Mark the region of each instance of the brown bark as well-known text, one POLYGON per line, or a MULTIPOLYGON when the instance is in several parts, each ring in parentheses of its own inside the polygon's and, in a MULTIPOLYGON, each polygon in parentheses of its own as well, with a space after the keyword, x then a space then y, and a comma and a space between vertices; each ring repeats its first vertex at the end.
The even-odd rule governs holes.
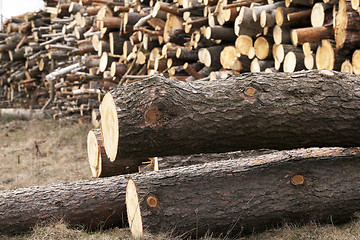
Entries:
POLYGON ((332 26, 321 26, 323 27, 319 27, 313 28, 315 27, 303 28, 295 29, 291 30, 291 42, 296 46, 300 44, 302 44, 306 42, 319 42, 323 39, 333 39, 334 37, 334 32, 332 26))
POLYGON ((134 237, 141 237, 144 230, 154 233, 169 231, 175 236, 180 235, 185 238, 192 237, 198 238, 206 234, 232 236, 251 233, 269 228, 285 222, 306 222, 314 220, 324 222, 341 222, 355 216, 355 212, 360 210, 359 201, 360 175, 358 171, 359 166, 359 148, 328 148, 318 149, 314 148, 279 152, 261 156, 207 163, 187 167, 177 168, 134 176, 129 180, 126 191, 126 205, 130 229, 134 237))
POLYGON ((88 159, 92 175, 92 177, 106 177, 124 174, 138 172, 138 166, 147 159, 142 160, 126 159, 116 159, 115 161, 111 161, 107 156, 104 148, 100 129, 94 129, 89 131, 87 141, 88 159))
POLYGON ((107 178, 69 183, 54 184, 45 186, 40 186, 0 192, 0 209, 2 213, 0 217, 0 234, 17 234, 21 232, 27 231, 34 227, 39 223, 59 220, 63 220, 71 225, 76 226, 82 225, 89 229, 99 229, 116 226, 123 227, 126 221, 125 196, 125 190, 128 177, 121 176, 111 178, 107 178))
POLYGON ((244 149, 270 148, 281 149, 316 146, 356 146, 360 144, 359 134, 360 128, 357 122, 357 112, 360 105, 359 100, 353 93, 359 80, 357 76, 351 76, 329 71, 309 71, 304 73, 290 74, 283 73, 269 74, 245 74, 226 79, 226 81, 196 81, 190 84, 165 79, 157 77, 116 89, 108 93, 104 98, 101 109, 102 126, 104 145, 108 156, 113 160, 117 156, 123 158, 131 157, 135 158, 183 154, 192 154, 202 152, 220 152, 244 149), (301 98, 297 97, 300 91, 301 98), (276 106, 273 105, 276 98, 276 106), (335 98, 331 96, 342 96, 335 98))

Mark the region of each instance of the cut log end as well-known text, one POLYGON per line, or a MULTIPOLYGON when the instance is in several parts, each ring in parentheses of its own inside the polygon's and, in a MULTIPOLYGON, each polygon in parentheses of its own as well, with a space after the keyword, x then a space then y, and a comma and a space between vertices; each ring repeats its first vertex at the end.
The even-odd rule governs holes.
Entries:
POLYGON ((311 25, 314 27, 319 27, 323 26, 325 19, 325 11, 324 7, 322 3, 317 3, 313 6, 311 14, 311 25))
POLYGON ((270 50, 270 45, 268 41, 263 37, 258 37, 254 43, 255 53, 256 57, 260 59, 261 60, 265 59, 269 56, 270 50))
POLYGON ((351 73, 352 75, 353 71, 353 67, 349 60, 346 60, 342 63, 341 68, 341 72, 344 72, 351 73))
MULTIPOLYGON (((129 179, 126 189, 126 204, 127 214, 130 230, 132 234, 133 237, 137 239, 143 236, 143 227, 141 215, 140 211, 138 194, 135 182, 131 179, 129 179)), ((154 202, 150 200, 151 204, 154 202)))
POLYGON ((88 158, 91 171, 93 177, 95 178, 100 176, 101 172, 101 157, 99 147, 95 134, 91 129, 88 134, 87 141, 88 158))
POLYGON ((290 52, 285 56, 284 61, 283 68, 284 72, 293 72, 295 71, 296 63, 296 57, 294 53, 292 52, 290 52))
POLYGON ((103 142, 106 153, 110 160, 110 161, 114 161, 116 157, 118 150, 119 127, 118 122, 116 107, 114 100, 111 94, 107 93, 104 97, 101 106, 100 110, 101 118, 101 126, 103 137, 103 142))
POLYGON ((356 75, 360 75, 360 50, 355 50, 352 57, 352 63, 353 71, 356 75))
POLYGON ((335 55, 334 50, 329 40, 322 40, 321 45, 322 46, 319 46, 316 52, 316 65, 317 69, 325 69, 330 70, 334 69, 335 55))

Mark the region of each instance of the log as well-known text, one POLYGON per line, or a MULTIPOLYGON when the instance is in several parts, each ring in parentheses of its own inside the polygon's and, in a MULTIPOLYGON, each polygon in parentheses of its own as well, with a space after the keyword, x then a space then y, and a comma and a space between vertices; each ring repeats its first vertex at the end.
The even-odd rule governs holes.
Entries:
POLYGON ((287 53, 284 59, 283 66, 284 73, 285 72, 289 72, 289 73, 302 70, 305 68, 304 63, 304 57, 305 57, 302 51, 296 51, 292 52, 292 51, 287 53))
POLYGON ((271 49, 273 44, 272 39, 270 42, 270 38, 266 38, 262 36, 256 39, 254 43, 255 55, 258 59, 263 60, 267 59, 272 57, 272 49, 271 49))
POLYGON ((352 9, 350 1, 343 0, 339 0, 339 4, 338 11, 334 19, 334 27, 336 46, 336 50, 343 49, 349 49, 354 50, 360 47, 360 40, 358 36, 359 28, 358 24, 360 20, 360 14, 356 11, 352 9))
POLYGON ((334 37, 334 31, 332 27, 333 26, 324 26, 320 27, 310 27, 306 28, 292 29, 291 32, 291 41, 293 45, 297 46, 306 42, 319 42, 323 39, 333 39, 334 37))
POLYGON ((239 54, 248 56, 249 54, 250 49, 253 48, 253 40, 250 36, 246 35, 241 35, 236 39, 235 44, 236 49, 239 54))
POLYGON ((0 234, 18 234, 29 230, 41 222, 58 221, 63 220, 72 226, 83 226, 89 229, 102 229, 116 226, 120 227, 124 227, 126 223, 125 194, 126 183, 129 177, 121 176, 106 178, 68 183, 64 183, 32 187, 0 192, 0 210, 3 214, 0 215, 0 234))
POLYGON ((134 238, 143 237, 145 228, 149 233, 157 233, 170 231, 175 236, 199 238, 207 234, 214 236, 225 235, 231 237, 261 231, 285 222, 303 222, 316 221, 336 223, 346 221, 354 217, 355 212, 360 210, 360 194, 358 190, 360 186, 359 162, 360 148, 317 148, 278 152, 261 156, 215 162, 208 163, 133 176, 128 182, 126 190, 126 209, 131 232, 134 238))
POLYGON ((344 60, 345 60, 344 57, 337 54, 336 55, 334 49, 336 44, 332 44, 329 40, 323 40, 322 39, 321 44, 317 49, 316 54, 316 65, 317 69, 322 69, 335 70, 339 71, 341 69, 341 65, 344 60))
POLYGON ((282 26, 276 25, 273 30, 273 38, 275 43, 278 44, 286 44, 291 43, 290 32, 290 28, 287 26, 282 26))
POLYGON ((320 27, 326 24, 329 24, 332 20, 332 5, 319 2, 321 3, 316 3, 313 7, 311 13, 311 23, 312 27, 320 27))
POLYGON ((341 72, 343 72, 352 73, 350 74, 354 73, 352 64, 350 63, 350 59, 349 61, 348 59, 344 61, 341 66, 341 72))
POLYGON ((359 146, 360 142, 359 136, 360 126, 356 120, 360 100, 354 93, 360 78, 329 71, 309 71, 296 74, 277 73, 255 74, 245 74, 226 79, 226 81, 196 81, 190 84, 166 79, 158 76, 113 90, 106 94, 101 104, 101 125, 105 150, 110 159, 131 157, 136 158, 211 152, 223 152, 244 149, 257 149, 261 148, 278 149, 318 146, 359 146), (326 97, 340 96, 328 101, 326 97), (277 103, 275 108, 274 101, 275 97, 277 103))
POLYGON ((356 75, 360 75, 360 50, 355 50, 352 56, 352 63, 353 71, 356 75))
POLYGON ((116 159, 115 161, 111 161, 106 155, 101 135, 101 129, 94 129, 89 131, 87 139, 87 143, 88 159, 90 166, 92 177, 106 177, 124 174, 137 172, 139 165, 146 160, 120 159, 116 159))

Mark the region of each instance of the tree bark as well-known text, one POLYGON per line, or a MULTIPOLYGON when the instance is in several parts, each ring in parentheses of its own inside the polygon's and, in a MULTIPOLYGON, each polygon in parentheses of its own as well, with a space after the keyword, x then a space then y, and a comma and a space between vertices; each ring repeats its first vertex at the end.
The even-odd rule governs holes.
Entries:
POLYGON ((107 156, 104 148, 100 129, 94 129, 89 131, 87 141, 88 158, 92 175, 92 177, 106 177, 124 174, 138 172, 138 167, 141 163, 146 161, 147 159, 136 160, 132 159, 117 159, 112 162, 107 156))
POLYGON ((360 175, 358 170, 360 166, 360 148, 326 148, 324 149, 303 149, 273 153, 259 157, 221 161, 137 175, 130 179, 126 191, 126 207, 131 231, 134 237, 141 237, 144 229, 153 233, 169 231, 174 235, 180 235, 184 237, 200 237, 208 233, 216 235, 229 236, 245 234, 263 230, 286 221, 300 222, 312 220, 330 222, 339 222, 351 219, 356 211, 360 211, 360 175))
POLYGON ((101 105, 101 120, 104 144, 108 157, 113 160, 117 155, 123 158, 132 157, 136 158, 211 152, 224 152, 243 149, 257 149, 261 148, 278 149, 318 146, 360 146, 360 126, 357 112, 360 105, 359 91, 356 86, 360 83, 359 77, 330 71, 309 71, 296 74, 277 73, 273 74, 245 74, 226 79, 226 81, 197 81, 190 84, 165 79, 157 76, 147 80, 110 91, 105 97, 101 105))
POLYGON ((43 222, 63 220, 73 226, 80 225, 85 226, 89 229, 97 229, 118 226, 123 227, 126 221, 125 208, 125 190, 128 177, 121 176, 99 179, 87 181, 82 181, 71 183, 65 183, 25 188, 9 191, 4 191, 0 192, 0 210, 2 214, 0 216, 0 234, 17 234, 29 230, 37 224, 43 222))

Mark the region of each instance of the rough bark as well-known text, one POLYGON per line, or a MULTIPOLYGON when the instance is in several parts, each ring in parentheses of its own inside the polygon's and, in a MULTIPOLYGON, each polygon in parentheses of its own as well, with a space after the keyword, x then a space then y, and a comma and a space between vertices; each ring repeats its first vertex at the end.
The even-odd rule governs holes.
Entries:
POLYGON ((43 222, 56 221, 63 220, 71 225, 81 225, 91 229, 97 229, 115 226, 124 226, 126 221, 125 206, 125 190, 128 177, 121 176, 99 179, 87 181, 82 181, 71 183, 63 183, 44 186, 40 186, 0 192, 0 230, 0 234, 16 234, 29 230, 37 224, 43 222))
POLYGON ((246 74, 235 76, 224 81, 199 81, 187 83, 168 80, 157 76, 144 81, 113 90, 106 95, 101 105, 101 120, 105 150, 110 158, 114 160, 117 155, 123 157, 145 157, 212 152, 223 152, 244 149, 257 149, 261 148, 278 149, 318 146, 360 146, 360 127, 358 114, 360 101, 358 85, 360 81, 359 77, 330 71, 308 71, 295 74, 278 73, 274 74, 246 74))
POLYGON ((287 221, 302 222, 311 220, 333 222, 339 222, 350 219, 356 211, 360 211, 360 175, 358 170, 360 166, 360 148, 345 149, 341 148, 325 148, 323 149, 302 149, 290 151, 284 151, 241 160, 236 159, 209 163, 155 172, 134 176, 127 185, 126 196, 128 219, 133 236, 140 237, 143 233, 143 229, 153 233, 169 231, 174 235, 180 235, 184 237, 199 237, 207 234, 234 236, 259 231, 287 221))

